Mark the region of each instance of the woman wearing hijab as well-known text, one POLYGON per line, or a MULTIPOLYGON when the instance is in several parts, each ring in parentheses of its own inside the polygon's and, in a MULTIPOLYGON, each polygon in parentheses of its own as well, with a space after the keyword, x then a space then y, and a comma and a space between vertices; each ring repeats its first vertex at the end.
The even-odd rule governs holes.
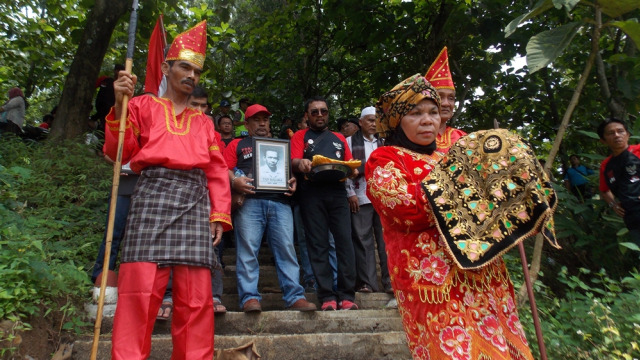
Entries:
MULTIPOLYGON (((449 161, 462 164, 465 159, 453 158, 436 150, 436 138, 440 123, 439 107, 440 99, 435 88, 422 76, 415 74, 382 95, 377 104, 377 131, 387 139, 385 145, 372 153, 366 165, 367 193, 382 221, 391 280, 410 350, 414 359, 533 359, 515 305, 513 287, 502 259, 494 254, 468 254, 473 260, 458 259, 448 245, 448 230, 463 226, 445 224, 450 219, 446 212, 442 223, 436 208, 448 202, 447 194, 428 191, 437 187, 428 183, 428 175, 446 162, 447 171, 455 168, 449 161), (443 203, 431 203, 429 196, 443 203), (477 258, 482 257, 482 264, 478 266, 477 258)), ((466 200, 453 197, 452 203, 456 208, 467 209, 466 200)), ((491 249, 498 249, 498 256, 508 249, 501 248, 502 244, 494 244, 491 249)), ((465 211, 449 211, 459 221, 465 211)), ((443 188, 450 189, 451 184, 461 182, 461 177, 443 188)), ((508 136, 506 130, 500 130, 500 136, 508 136)), ((529 236, 534 231, 527 227, 529 236)), ((469 141, 463 138, 462 142, 468 145, 469 141)))
POLYGON ((22 129, 24 123, 25 113, 26 103, 25 105, 24 94, 20 88, 15 87, 8 90, 9 100, 0 108, 0 112, 6 112, 6 120, 10 121, 22 129))

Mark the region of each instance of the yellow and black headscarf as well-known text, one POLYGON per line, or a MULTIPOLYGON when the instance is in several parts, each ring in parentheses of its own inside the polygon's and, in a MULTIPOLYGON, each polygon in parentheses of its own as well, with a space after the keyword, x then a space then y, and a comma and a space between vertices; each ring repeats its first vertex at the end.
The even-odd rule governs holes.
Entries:
POLYGON ((432 99, 440 107, 441 100, 436 90, 426 78, 419 74, 415 74, 399 83, 389 91, 385 92, 379 99, 376 105, 377 116, 376 123, 376 129, 381 138, 388 137, 390 133, 398 127, 400 120, 412 110, 418 103, 424 99, 432 99))

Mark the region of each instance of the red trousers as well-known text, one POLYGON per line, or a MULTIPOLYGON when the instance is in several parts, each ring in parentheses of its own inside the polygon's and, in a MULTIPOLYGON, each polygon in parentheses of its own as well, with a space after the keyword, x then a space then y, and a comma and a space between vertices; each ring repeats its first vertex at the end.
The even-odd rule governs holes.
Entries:
POLYGON ((154 262, 121 263, 118 280, 118 298, 112 334, 112 360, 142 360, 150 357, 151 345, 151 336, 158 311, 172 270, 173 270, 173 312, 171 321, 173 349, 171 360, 193 360, 204 359, 209 360, 213 359, 214 333, 214 319, 210 268, 184 265, 160 268, 154 262))

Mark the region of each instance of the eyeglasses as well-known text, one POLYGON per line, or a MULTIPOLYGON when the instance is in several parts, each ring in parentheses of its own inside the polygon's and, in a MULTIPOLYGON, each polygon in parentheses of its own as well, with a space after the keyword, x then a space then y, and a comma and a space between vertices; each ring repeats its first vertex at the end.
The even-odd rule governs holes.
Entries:
POLYGON ((320 114, 322 114, 324 116, 328 114, 329 113, 328 109, 324 108, 322 109, 312 109, 310 112, 312 116, 317 116, 320 114))

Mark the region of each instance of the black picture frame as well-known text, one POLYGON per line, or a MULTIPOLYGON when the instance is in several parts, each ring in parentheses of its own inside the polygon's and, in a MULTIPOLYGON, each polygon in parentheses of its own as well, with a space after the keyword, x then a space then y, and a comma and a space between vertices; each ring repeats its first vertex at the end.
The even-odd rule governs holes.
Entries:
POLYGON ((254 154, 253 170, 255 191, 260 192, 283 193, 289 191, 288 181, 291 176, 291 167, 290 144, 289 140, 260 137, 252 137, 252 146, 254 154), (274 157, 276 162, 274 167, 273 165, 274 157))

